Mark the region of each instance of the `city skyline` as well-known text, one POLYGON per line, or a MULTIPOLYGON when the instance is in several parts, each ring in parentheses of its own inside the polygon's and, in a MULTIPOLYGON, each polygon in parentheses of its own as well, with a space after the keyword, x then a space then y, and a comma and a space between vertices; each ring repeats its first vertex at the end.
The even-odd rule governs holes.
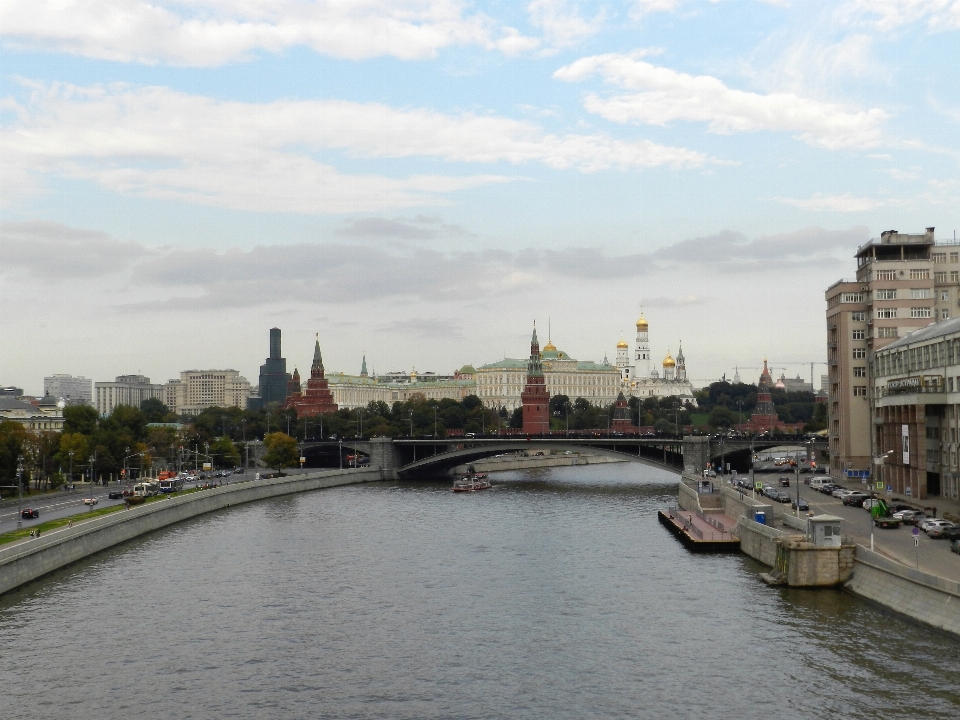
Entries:
POLYGON ((0 381, 38 393, 43 377, 63 372, 103 380, 137 372, 163 382, 186 368, 233 368, 255 383, 266 327, 282 326, 290 365, 307 366, 317 330, 329 368, 356 373, 363 353, 379 372, 415 367, 438 372, 524 354, 532 320, 552 319, 554 341, 576 358, 612 361, 620 334, 629 340, 642 304, 650 323, 654 360, 683 344, 695 385, 770 358, 808 379, 810 361, 824 361, 823 291, 839 277, 853 276, 855 248, 888 228, 913 233, 935 225, 938 241, 950 241, 960 224, 959 51, 960 2, 895 0, 822 2, 655 0, 604 2, 459 3, 452 0, 396 0, 392 2, 150 5, 140 0, 104 4, 7 2, 0 11, 3 164, 0 215, 0 302, 5 340, 0 349, 0 381))

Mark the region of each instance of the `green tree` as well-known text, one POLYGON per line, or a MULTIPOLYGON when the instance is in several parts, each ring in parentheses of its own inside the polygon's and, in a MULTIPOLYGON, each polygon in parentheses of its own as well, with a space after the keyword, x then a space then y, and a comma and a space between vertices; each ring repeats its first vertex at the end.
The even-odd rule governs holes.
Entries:
POLYGON ((55 457, 60 466, 69 471, 71 464, 75 467, 85 464, 89 456, 89 437, 80 433, 65 432, 60 436, 59 447, 55 457))
POLYGON ((176 416, 162 401, 157 398, 150 398, 142 402, 139 409, 142 412, 147 423, 167 423, 176 421, 176 416))
POLYGON ((290 467, 296 465, 299 460, 299 455, 296 440, 282 432, 275 432, 267 435, 264 440, 264 444, 267 449, 263 459, 269 467, 273 467, 280 471, 284 467, 290 467))
POLYGON ((708 418, 708 424, 716 428, 728 428, 735 422, 735 415, 727 407, 720 405, 716 405, 710 412, 708 418))
POLYGON ((88 436, 92 436, 96 430, 98 425, 99 415, 95 408, 85 405, 69 405, 63 409, 64 423, 63 432, 79 433, 88 436))
POLYGON ((219 468, 230 468, 238 466, 241 458, 239 450, 230 438, 225 436, 217 437, 210 445, 209 450, 215 465, 219 468))

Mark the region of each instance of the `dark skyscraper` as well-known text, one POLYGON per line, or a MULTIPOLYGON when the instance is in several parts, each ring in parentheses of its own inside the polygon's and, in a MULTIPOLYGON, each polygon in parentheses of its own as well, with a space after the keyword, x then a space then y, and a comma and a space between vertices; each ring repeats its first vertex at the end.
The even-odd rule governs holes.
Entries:
POLYGON ((273 327, 270 331, 270 355, 260 367, 259 383, 260 395, 264 407, 270 403, 284 403, 287 396, 287 388, 290 377, 286 370, 286 360, 281 355, 281 330, 273 327))

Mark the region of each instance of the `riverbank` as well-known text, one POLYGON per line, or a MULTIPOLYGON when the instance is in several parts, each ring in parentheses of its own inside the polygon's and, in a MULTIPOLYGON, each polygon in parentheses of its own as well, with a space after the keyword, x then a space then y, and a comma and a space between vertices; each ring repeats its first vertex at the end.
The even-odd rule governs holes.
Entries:
POLYGON ((38 539, 15 543, 0 549, 0 595, 96 553, 147 533, 190 518, 236 505, 287 494, 382 480, 380 469, 349 469, 324 471, 264 480, 243 482, 164 499, 98 517, 45 533, 38 539))
MULTIPOLYGON (((612 463, 622 463, 631 461, 602 455, 582 454, 571 454, 522 456, 510 454, 502 457, 487 458, 470 463, 476 472, 491 472, 521 470, 526 469, 590 465, 612 463)), ((468 465, 464 464, 453 469, 455 473, 464 473, 468 471, 468 465)))

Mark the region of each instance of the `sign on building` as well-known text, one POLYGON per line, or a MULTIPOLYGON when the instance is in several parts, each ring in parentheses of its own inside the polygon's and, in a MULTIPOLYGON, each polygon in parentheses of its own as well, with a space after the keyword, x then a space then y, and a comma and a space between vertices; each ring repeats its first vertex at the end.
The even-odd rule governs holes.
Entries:
POLYGON ((903 424, 901 427, 902 453, 902 462, 905 466, 910 464, 909 437, 909 425, 903 424))

